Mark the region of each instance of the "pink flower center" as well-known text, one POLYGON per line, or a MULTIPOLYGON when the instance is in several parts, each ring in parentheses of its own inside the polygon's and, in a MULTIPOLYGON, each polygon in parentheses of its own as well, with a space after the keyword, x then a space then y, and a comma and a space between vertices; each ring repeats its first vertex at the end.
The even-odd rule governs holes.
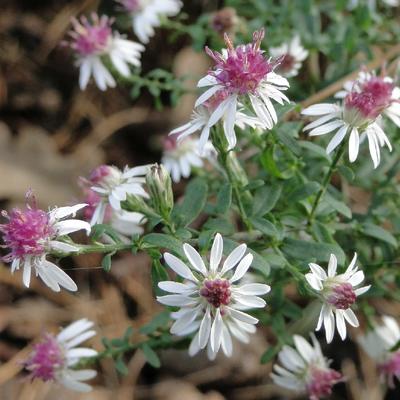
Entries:
POLYGON ((216 308, 218 308, 222 305, 228 305, 230 301, 231 295, 230 284, 228 280, 222 279, 217 279, 215 280, 208 280, 204 281, 203 286, 200 290, 200 295, 205 298, 208 302, 216 308))
POLYGON ((379 366, 379 370, 381 374, 387 377, 387 380, 390 387, 394 387, 394 377, 396 377, 400 380, 400 351, 394 353, 390 359, 384 363, 380 365, 379 366))
POLYGON ((107 165, 101 165, 92 170, 92 171, 89 176, 89 181, 93 184, 97 184, 104 180, 103 179, 107 177, 111 174, 110 167, 107 165))
POLYGON ((164 151, 172 151, 176 149, 177 149, 177 139, 179 136, 179 132, 178 134, 170 135, 163 138, 163 147, 164 151))
POLYGON ((34 349, 29 359, 25 363, 26 368, 31 372, 32 379, 38 378, 44 381, 54 380, 56 371, 62 367, 65 361, 63 353, 61 348, 55 337, 47 333, 42 341, 34 346, 34 349))
POLYGON ((273 71, 275 64, 267 60, 260 49, 261 42, 264 36, 264 31, 260 31, 253 34, 253 42, 249 44, 239 46, 235 48, 229 38, 225 33, 224 37, 227 48, 227 53, 226 57, 219 53, 206 48, 207 54, 214 59, 216 64, 214 70, 210 72, 230 93, 242 94, 254 93, 257 89, 260 83, 266 76, 269 72, 273 71))
POLYGON ((42 210, 28 206, 25 210, 17 209, 13 209, 9 215, 3 210, 3 215, 9 219, 8 223, 0 225, 0 229, 3 233, 3 239, 5 244, 11 251, 5 258, 6 261, 10 261, 13 259, 21 258, 27 255, 41 255, 45 250, 45 246, 48 240, 55 234, 55 230, 50 224, 48 213, 42 210))
POLYGON ((280 63, 277 67, 278 70, 284 72, 288 72, 292 70, 294 66, 295 62, 295 59, 291 54, 287 53, 280 59, 280 63))
POLYGON ((354 303, 356 299, 356 295, 351 284, 349 283, 342 283, 333 287, 332 291, 329 296, 327 301, 338 309, 346 310, 354 303))
POLYGON ((93 14, 91 23, 86 17, 82 16, 78 22, 77 18, 72 20, 73 29, 69 33, 72 39, 69 46, 82 56, 87 56, 102 53, 106 48, 112 35, 111 25, 114 22, 106 16, 99 18, 97 14, 93 14))
POLYGON ((126 11, 131 12, 137 12, 141 10, 141 4, 140 0, 118 0, 118 1, 126 11))
POLYGON ((332 387, 342 379, 342 375, 338 372, 332 369, 314 369, 311 374, 311 378, 307 386, 307 391, 309 395, 310 400, 318 400, 321 398, 328 396, 332 393, 332 387))
POLYGON ((365 83, 362 87, 362 91, 368 93, 372 95, 377 106, 380 106, 382 109, 387 107, 391 104, 392 100, 392 94, 394 87, 393 83, 389 82, 385 82, 381 77, 376 77, 374 76, 365 83))

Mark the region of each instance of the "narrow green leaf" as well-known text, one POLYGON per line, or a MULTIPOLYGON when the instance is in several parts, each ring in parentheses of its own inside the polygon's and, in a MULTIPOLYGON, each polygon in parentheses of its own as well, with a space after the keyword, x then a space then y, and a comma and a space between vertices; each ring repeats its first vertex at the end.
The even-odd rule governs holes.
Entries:
POLYGON ((169 235, 160 233, 151 233, 144 236, 141 244, 146 244, 157 247, 157 248, 162 249, 162 248, 167 249, 179 256, 184 257, 183 249, 182 244, 178 239, 174 238, 169 235))
POLYGON ((352 218, 352 213, 350 208, 343 202, 336 199, 328 192, 326 192, 323 201, 325 202, 338 212, 348 218, 352 218))
POLYGON ((328 161, 331 161, 331 159, 329 155, 327 155, 326 150, 322 147, 312 142, 308 141, 299 141, 299 145, 303 148, 308 150, 322 158, 328 161))
POLYGON ((122 357, 123 356, 119 356, 115 361, 115 367, 118 372, 122 375, 127 375, 129 371, 122 357))
POLYGON ((279 346, 275 346, 267 349, 262 355, 260 360, 261 364, 265 364, 269 362, 278 354, 279 350, 279 346))
POLYGON ((103 257, 101 264, 102 267, 105 272, 110 272, 111 268, 112 261, 112 257, 115 253, 115 250, 114 252, 107 254, 103 257))
POLYGON ((159 260, 155 259, 157 260, 153 260, 151 272, 151 277, 152 281, 153 289, 156 295, 161 295, 165 294, 158 286, 158 282, 170 280, 168 275, 165 267, 161 264, 159 260))
POLYGON ((230 209, 232 201, 232 188, 231 184, 227 183, 222 186, 217 195, 217 199, 215 207, 215 213, 220 214, 224 214, 230 209))
POLYGON ((338 170, 341 175, 345 177, 348 182, 352 182, 354 180, 355 176, 353 170, 346 166, 342 165, 340 165, 339 167, 338 165, 338 170))
POLYGON ((260 231, 264 234, 268 236, 275 237, 278 235, 278 231, 275 226, 274 224, 273 224, 269 221, 263 218, 259 217, 257 218, 252 218, 250 221, 254 227, 260 231))
POLYGON ((393 247, 397 247, 397 241, 396 239, 390 232, 383 228, 375 224, 371 223, 364 223, 361 228, 361 231, 366 235, 371 237, 385 242, 393 246, 393 247))
POLYGON ((289 195, 291 202, 296 202, 300 200, 304 199, 312 195, 317 192, 320 188, 320 184, 316 182, 312 181, 313 182, 308 182, 294 189, 289 195))
POLYGON ((167 326, 168 323, 170 319, 170 313, 167 311, 163 311, 155 316, 149 323, 143 326, 139 329, 140 333, 144 334, 145 335, 149 335, 155 332, 158 328, 167 326))
POLYGON ((158 368, 162 365, 158 356, 150 346, 146 343, 145 343, 140 346, 148 363, 155 368, 158 368))
POLYGON ((280 197, 282 190, 282 186, 280 185, 274 184, 269 186, 265 186, 259 189, 255 192, 252 213, 253 216, 263 216, 274 208, 276 204, 280 197))

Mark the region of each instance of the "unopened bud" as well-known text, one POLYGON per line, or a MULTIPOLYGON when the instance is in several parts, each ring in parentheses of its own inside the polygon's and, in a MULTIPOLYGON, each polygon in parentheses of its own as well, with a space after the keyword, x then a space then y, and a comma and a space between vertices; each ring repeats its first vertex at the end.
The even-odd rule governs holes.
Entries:
POLYGON ((157 213, 164 217, 169 216, 172 210, 174 202, 173 195, 171 179, 169 173, 162 164, 154 164, 149 170, 146 176, 146 182, 148 189, 150 193, 151 199, 153 206, 157 213))

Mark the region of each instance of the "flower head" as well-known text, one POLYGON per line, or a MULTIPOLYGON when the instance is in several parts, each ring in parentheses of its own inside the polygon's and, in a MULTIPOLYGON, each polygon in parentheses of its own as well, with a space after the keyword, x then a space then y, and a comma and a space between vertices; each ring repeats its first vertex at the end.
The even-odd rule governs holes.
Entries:
POLYGON ((306 392, 311 400, 318 400, 327 396, 331 395, 333 386, 342 380, 342 375, 337 371, 329 368, 329 361, 323 356, 320 345, 313 334, 311 334, 312 346, 302 336, 294 335, 293 338, 295 348, 285 345, 279 354, 278 358, 282 366, 275 364, 271 376, 274 382, 278 385, 294 391, 306 392))
MULTIPOLYGON (((260 48, 264 34, 264 30, 253 33, 253 43, 234 47, 228 36, 224 36, 227 48, 219 53, 206 48, 206 52, 215 62, 214 68, 210 70, 208 74, 198 82, 198 87, 209 87, 197 100, 195 104, 196 109, 213 97, 221 100, 212 112, 203 131, 206 132, 220 120, 224 121, 224 132, 231 150, 236 144, 236 136, 234 130, 236 120, 237 110, 241 100, 249 99, 258 120, 270 130, 277 121, 277 115, 271 100, 272 99, 281 104, 289 99, 280 91, 288 89, 289 85, 286 79, 274 73, 275 67, 279 64, 279 60, 274 61, 265 57, 263 52, 260 48)), ((193 132, 198 129, 193 128, 193 132)))
POLYGON ((224 35, 225 33, 229 33, 233 34, 238 24, 239 20, 235 9, 231 7, 224 7, 216 12, 211 16, 210 25, 212 29, 221 35, 224 35))
POLYGON ((122 10, 130 14, 132 19, 132 27, 136 35, 142 43, 148 43, 151 36, 155 35, 154 28, 160 26, 162 17, 165 16, 171 17, 177 15, 182 7, 182 2, 179 0, 117 0, 115 1, 121 5, 122 10))
POLYGON ((140 67, 140 53, 145 49, 142 45, 122 38, 117 32, 113 32, 111 27, 114 20, 104 15, 100 17, 95 13, 93 13, 90 20, 84 16, 79 19, 72 19, 72 30, 69 32, 70 40, 67 44, 75 51, 80 69, 80 87, 83 91, 86 87, 92 74, 98 87, 104 91, 108 86, 113 88, 116 84, 114 79, 103 63, 104 59, 109 59, 120 74, 127 77, 130 73, 129 64, 140 67))
POLYGON ((180 307, 179 311, 172 313, 172 317, 176 320, 171 328, 171 333, 181 336, 187 335, 197 331, 190 345, 189 354, 194 355, 206 346, 209 358, 214 359, 221 347, 226 356, 232 356, 232 335, 242 342, 248 343, 248 333, 254 333, 257 319, 242 311, 254 308, 260 308, 265 306, 265 301, 258 296, 268 293, 270 289, 268 285, 257 283, 239 284, 239 280, 243 278, 252 263, 253 257, 251 253, 245 255, 247 246, 243 244, 235 248, 221 264, 223 251, 223 241, 220 234, 216 234, 212 247, 208 267, 196 250, 188 244, 184 244, 183 249, 189 263, 188 265, 171 254, 165 253, 164 258, 169 267, 184 279, 183 284, 171 281, 159 282, 159 288, 173 294, 157 297, 159 302, 166 305, 180 307))
POLYGON ((356 316, 350 307, 356 302, 357 297, 369 290, 370 285, 359 288, 355 288, 364 280, 364 273, 356 267, 357 254, 355 254, 349 266, 343 274, 337 274, 337 260, 335 255, 331 254, 328 266, 328 275, 319 265, 312 263, 309 264, 311 272, 306 274, 306 278, 311 287, 320 293, 323 303, 316 329, 318 331, 324 324, 327 342, 330 343, 333 339, 335 328, 335 315, 336 317, 336 325, 340 336, 343 341, 346 337, 346 326, 345 321, 357 328, 359 324, 356 316))
POLYGON ((123 171, 114 166, 100 165, 91 172, 88 179, 81 178, 82 183, 99 196, 99 200, 94 208, 91 219, 90 225, 101 224, 110 212, 110 208, 115 211, 121 214, 121 202, 126 200, 128 195, 137 196, 148 198, 148 195, 143 187, 145 181, 144 177, 148 170, 148 166, 143 166, 131 168, 126 167, 123 171))
POLYGON ((33 197, 29 193, 26 209, 15 208, 9 213, 3 210, 2 215, 8 219, 7 223, 0 225, 0 230, 3 234, 4 247, 6 247, 11 251, 3 258, 7 262, 11 262, 11 268, 12 272, 23 266, 23 283, 28 288, 30 284, 32 267, 37 275, 54 291, 60 291, 60 286, 73 291, 77 290, 77 286, 69 276, 57 266, 46 259, 47 255, 52 252, 72 253, 79 249, 69 242, 62 240, 63 236, 83 229, 90 234, 90 225, 86 222, 76 219, 64 219, 66 216, 74 215, 87 204, 80 204, 70 207, 55 208, 47 212, 38 208, 33 197))
POLYGON ((30 371, 31 379, 40 379, 44 381, 54 381, 59 383, 72 390, 83 392, 87 392, 91 390, 91 385, 81 382, 96 377, 96 371, 92 370, 77 370, 73 367, 83 358, 96 356, 98 352, 89 348, 76 347, 76 346, 97 334, 94 330, 88 330, 93 326, 93 322, 86 319, 81 319, 71 324, 63 330, 56 336, 48 333, 44 334, 42 340, 34 346, 33 350, 28 358, 25 362, 25 368, 30 371))
POLYGON ((396 320, 389 316, 382 316, 382 325, 377 325, 373 330, 359 337, 358 339, 363 349, 371 358, 375 360, 378 366, 382 379, 386 381, 390 387, 394 387, 394 378, 400 379, 400 350, 392 350, 398 343, 400 339, 400 328, 396 320))
POLYGON ((290 42, 284 43, 280 47, 270 48, 269 52, 273 58, 274 57, 280 60, 280 62, 276 69, 282 76, 289 78, 297 75, 301 67, 302 63, 308 56, 308 51, 302 46, 300 41, 300 37, 296 35, 290 42))

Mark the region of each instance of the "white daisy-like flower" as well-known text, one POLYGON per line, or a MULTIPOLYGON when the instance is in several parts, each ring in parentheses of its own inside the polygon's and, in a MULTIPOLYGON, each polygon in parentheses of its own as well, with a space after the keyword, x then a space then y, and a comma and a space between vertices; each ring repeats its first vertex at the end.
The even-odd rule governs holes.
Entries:
POLYGON ((190 175, 193 167, 201 168, 204 164, 204 158, 209 159, 216 157, 215 150, 210 141, 207 141, 205 145, 203 155, 200 154, 198 144, 199 140, 188 137, 178 142, 177 135, 171 135, 166 137, 163 143, 163 147, 164 149, 161 162, 169 173, 171 174, 172 179, 175 183, 179 182, 182 178, 188 178, 190 175))
MULTIPOLYGON (((364 3, 368 6, 370 10, 375 10, 376 8, 376 0, 366 0, 362 1, 358 0, 351 0, 348 2, 347 9, 352 10, 359 6, 359 5, 364 3)), ((400 5, 400 0, 382 0, 382 3, 390 7, 396 7, 400 5)))
POLYGON ((3 234, 4 245, 11 251, 3 259, 7 262, 11 262, 11 273, 22 267, 23 271, 23 282, 26 287, 30 286, 32 268, 36 276, 40 277, 46 285, 56 292, 60 291, 60 286, 71 291, 76 291, 77 287, 74 281, 60 268, 45 258, 52 252, 72 253, 80 249, 76 245, 63 241, 61 237, 80 230, 84 230, 89 234, 91 230, 90 224, 84 221, 76 219, 64 219, 69 216, 73 216, 87 204, 80 204, 70 207, 55 208, 47 212, 36 207, 36 203, 32 197, 28 197, 28 203, 25 209, 14 208, 10 213, 3 211, 2 215, 8 219, 7 223, 0 225, 0 230, 3 234))
POLYGON ((382 316, 382 324, 374 327, 374 329, 362 336, 358 337, 358 340, 364 350, 377 364, 382 380, 386 381, 390 387, 394 387, 394 378, 400 379, 400 350, 392 350, 400 342, 400 328, 397 322, 393 317, 387 316, 382 316))
POLYGON ((335 94, 335 97, 341 99, 345 98, 350 92, 355 91, 359 92, 368 91, 372 93, 375 98, 382 98, 381 102, 383 106, 382 115, 391 119, 396 126, 400 127, 400 87, 396 86, 392 78, 384 74, 384 71, 378 76, 375 71, 370 71, 363 70, 360 71, 356 80, 354 81, 348 81, 343 85, 343 89, 335 94))
POLYGON ((314 263, 309 264, 311 272, 306 274, 305 277, 310 285, 314 290, 318 291, 321 296, 323 303, 316 329, 317 332, 324 324, 327 343, 332 342, 335 331, 335 316, 336 318, 336 327, 343 341, 346 337, 346 320, 352 327, 358 327, 359 323, 357 318, 351 307, 355 302, 357 297, 369 290, 370 285, 358 288, 356 288, 364 279, 364 273, 356 267, 357 255, 356 252, 351 262, 344 274, 337 274, 337 259, 335 255, 331 253, 328 268, 328 274, 318 265, 314 263))
POLYGON ((271 99, 281 104, 290 100, 280 91, 288 89, 289 85, 287 80, 273 71, 280 62, 265 58, 264 53, 260 48, 261 43, 264 36, 264 30, 253 33, 253 42, 246 45, 241 45, 235 48, 227 35, 224 36, 227 48, 223 53, 214 52, 206 47, 206 51, 215 62, 213 70, 198 82, 198 87, 209 87, 198 99, 195 104, 196 108, 205 103, 214 96, 222 93, 224 98, 213 111, 206 124, 202 134, 223 119, 224 131, 230 150, 236 145, 236 135, 234 130, 237 112, 241 99, 244 104, 248 99, 257 117, 269 130, 277 123, 277 115, 273 105, 271 99))
POLYGON ((282 76, 289 78, 298 75, 300 69, 304 60, 308 57, 308 52, 301 44, 300 38, 297 34, 296 36, 294 36, 290 42, 283 43, 281 46, 277 47, 270 48, 269 52, 272 57, 280 59, 280 63, 276 69, 282 76))
MULTIPOLYGON (((197 146, 199 154, 204 157, 208 154, 213 152, 214 148, 211 149, 209 139, 211 126, 209 122, 211 117, 216 109, 226 98, 226 92, 219 92, 204 103, 193 110, 191 121, 171 131, 169 135, 173 136, 177 136, 178 143, 194 133, 199 131, 201 132, 199 140, 197 142, 197 146)), ((268 127, 257 117, 246 114, 243 107, 240 103, 237 108, 234 124, 239 128, 243 130, 247 127, 264 130, 268 127)), ((226 113, 222 118, 225 133, 227 130, 228 116, 226 113)), ((231 142, 236 141, 236 136, 234 132, 235 138, 231 137, 231 142)))
POLYGON ((83 358, 93 357, 97 356, 98 352, 90 348, 82 347, 75 347, 97 334, 91 329, 94 323, 86 319, 81 319, 71 324, 61 331, 57 336, 47 333, 43 337, 41 341, 35 345, 29 357, 25 362, 25 368, 30 371, 31 379, 40 379, 44 381, 54 381, 64 386, 69 389, 80 392, 89 392, 93 388, 88 384, 83 382, 96 376, 96 371, 89 369, 75 369, 76 364, 83 358))
POLYGON ((295 348, 285 345, 278 355, 278 359, 281 365, 275 364, 271 376, 275 384, 293 391, 307 393, 310 400, 318 400, 323 397, 331 395, 333 386, 342 380, 342 375, 337 371, 329 368, 330 361, 325 358, 323 354, 319 343, 313 334, 311 334, 312 345, 300 335, 294 335, 293 338, 295 348))
POLYGON ((83 16, 79 20, 75 19, 72 20, 73 29, 69 33, 71 39, 68 45, 76 52, 77 58, 77 64, 80 69, 79 83, 81 90, 85 90, 92 74, 99 89, 104 91, 109 87, 116 87, 116 81, 108 70, 103 61, 110 60, 113 65, 120 74, 126 77, 130 75, 130 71, 129 64, 140 68, 140 53, 145 49, 143 45, 123 38, 118 32, 113 32, 111 28, 113 20, 106 16, 99 17, 97 14, 93 13, 91 17, 92 21, 83 16))
POLYGON ((182 2, 178 0, 116 0, 116 2, 120 4, 125 12, 129 13, 132 18, 132 27, 136 35, 142 43, 148 43, 150 38, 155 34, 154 28, 159 27, 161 23, 161 18, 165 16, 170 17, 176 16, 180 11, 182 7, 182 2))
POLYGON ((148 165, 131 168, 126 167, 123 171, 114 166, 101 165, 92 171, 87 181, 87 184, 91 190, 98 194, 101 198, 94 210, 90 223, 92 225, 103 223, 105 218, 108 206, 120 213, 121 211, 121 202, 126 200, 128 195, 137 196, 145 198, 149 197, 143 186, 145 182, 145 176, 149 169, 148 165))
POLYGON ((373 93, 363 91, 358 93, 353 91, 346 96, 342 105, 324 103, 313 105, 303 110, 302 114, 308 116, 317 117, 317 119, 303 128, 308 131, 310 136, 318 136, 336 132, 327 147, 326 152, 329 154, 338 147, 347 136, 349 136, 348 150, 350 162, 354 162, 358 157, 360 143, 364 139, 359 135, 364 134, 368 140, 370 154, 375 168, 380 164, 380 147, 387 146, 391 152, 392 147, 388 138, 379 123, 382 105, 378 98, 374 97, 373 93))
POLYGON ((188 353, 192 356, 207 347, 208 357, 213 360, 221 347, 226 356, 231 356, 233 351, 232 340, 232 335, 241 342, 248 343, 250 334, 256 331, 255 325, 259 320, 242 311, 257 308, 265 307, 265 301, 258 296, 268 293, 271 289, 268 285, 257 283, 239 284, 239 280, 243 278, 252 263, 253 257, 251 253, 246 254, 247 246, 242 244, 235 248, 221 264, 223 252, 223 240, 220 234, 216 234, 213 243, 208 267, 198 252, 187 243, 182 246, 189 263, 188 265, 170 253, 165 253, 164 258, 169 267, 185 279, 183 283, 168 281, 160 282, 159 287, 163 290, 172 294, 156 297, 159 302, 166 305, 180 307, 180 310, 171 314, 175 321, 171 328, 171 333, 179 336, 183 336, 197 332, 191 342, 188 353))

